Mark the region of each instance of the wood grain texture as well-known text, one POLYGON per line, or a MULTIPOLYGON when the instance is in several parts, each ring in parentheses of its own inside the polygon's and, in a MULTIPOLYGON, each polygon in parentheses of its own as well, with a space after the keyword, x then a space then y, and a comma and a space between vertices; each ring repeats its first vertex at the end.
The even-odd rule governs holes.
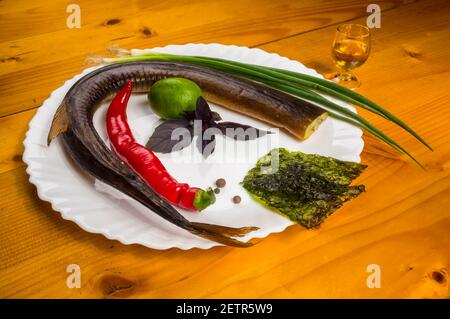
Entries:
POLYGON ((19 43, 23 51, 28 47, 39 48, 39 54, 24 60, 4 62, 5 68, 0 69, 0 87, 8 89, 1 107, 0 132, 2 136, 0 158, 0 223, 3 229, 0 233, 0 297, 138 298, 205 297, 264 297, 309 298, 313 297, 376 298, 387 297, 416 298, 449 298, 450 238, 450 177, 449 102, 450 14, 448 2, 443 1, 389 2, 383 3, 382 28, 373 32, 373 50, 367 63, 356 72, 364 82, 359 91, 390 109, 417 130, 436 150, 431 153, 399 129, 367 113, 361 112, 415 154, 428 169, 423 171, 411 162, 369 136, 364 136, 366 144, 361 160, 370 166, 358 181, 366 185, 368 191, 335 213, 318 230, 306 230, 294 225, 280 234, 271 235, 256 246, 245 250, 223 247, 203 251, 198 249, 157 251, 135 245, 127 246, 84 231, 52 210, 49 204, 38 199, 20 160, 24 133, 35 110, 22 111, 37 106, 56 87, 83 68, 82 59, 89 53, 101 52, 112 37, 133 36, 118 42, 127 47, 146 47, 165 44, 204 41, 232 43, 251 46, 263 42, 262 49, 297 59, 325 74, 332 72, 330 47, 336 23, 364 15, 366 6, 358 1, 327 2, 307 1, 301 3, 244 1, 238 12, 252 12, 246 16, 234 14, 218 1, 195 2, 192 7, 179 5, 173 0, 154 5, 144 1, 128 6, 119 1, 112 1, 108 13, 99 5, 81 2, 90 12, 85 17, 88 29, 74 39, 74 48, 80 51, 71 53, 66 41, 58 42, 67 57, 54 57, 40 44, 72 34, 57 22, 66 15, 56 4, 18 2, 4 1, 0 3, 0 16, 9 16, 6 20, 0 19, 0 27, 12 32, 0 36, 0 53, 9 57, 7 47, 19 43), (80 265, 82 273, 82 289, 68 289, 66 267, 73 263, 80 265), (381 268, 381 289, 369 289, 366 285, 368 264, 378 264, 381 268), (148 25, 158 36, 142 39, 137 32, 141 14, 155 22, 148 25), (30 16, 36 28, 28 30, 10 16, 13 12, 22 18, 30 16), (192 17, 177 24, 163 21, 169 15, 192 17), (98 23, 113 18, 124 20, 107 28, 98 23), (90 35, 100 37, 99 41, 89 40, 90 35))
MULTIPOLYGON (((333 1, 318 2, 314 0, 298 1, 258 1, 252 0, 236 1, 189 1, 184 4, 180 1, 140 1, 131 3, 122 0, 105 10, 104 5, 91 5, 92 1, 80 1, 82 28, 69 30, 65 26, 66 21, 65 4, 53 4, 48 8, 45 1, 33 4, 31 8, 24 7, 14 13, 5 13, 5 21, 1 22, 5 41, 0 42, 0 92, 11 97, 0 106, 0 116, 6 115, 39 106, 52 90, 86 67, 85 62, 86 56, 104 54, 106 49, 113 44, 129 47, 147 47, 194 42, 217 42, 228 44, 251 46, 353 18, 366 15, 366 8, 368 1, 348 0, 337 3, 333 1), (17 39, 7 34, 19 34, 23 30, 27 36, 17 39), (48 25, 41 20, 49 20, 48 25)), ((401 1, 380 1, 381 6, 388 9, 400 5, 401 1)))

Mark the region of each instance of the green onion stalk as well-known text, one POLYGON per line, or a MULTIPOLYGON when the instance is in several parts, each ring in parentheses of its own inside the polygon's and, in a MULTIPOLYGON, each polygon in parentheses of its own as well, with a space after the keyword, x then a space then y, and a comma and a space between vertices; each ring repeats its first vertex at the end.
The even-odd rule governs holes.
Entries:
POLYGON ((209 57, 175 55, 134 49, 130 51, 114 47, 111 51, 119 56, 115 58, 99 58, 94 62, 107 64, 114 63, 144 61, 166 61, 186 63, 207 67, 262 83, 269 86, 302 99, 312 102, 320 107, 326 109, 330 116, 363 129, 398 151, 407 155, 419 165, 423 167, 410 153, 364 118, 348 109, 337 104, 322 96, 321 94, 361 107, 396 124, 408 132, 428 148, 433 150, 422 138, 405 123, 385 109, 361 95, 349 89, 327 80, 301 73, 274 68, 209 57))

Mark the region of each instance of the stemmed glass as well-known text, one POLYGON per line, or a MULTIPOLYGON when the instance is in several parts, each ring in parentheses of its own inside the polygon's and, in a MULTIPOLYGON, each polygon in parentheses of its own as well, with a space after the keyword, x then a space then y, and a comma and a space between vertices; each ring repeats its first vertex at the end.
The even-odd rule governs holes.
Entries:
POLYGON ((367 60, 370 52, 370 30, 365 26, 357 24, 340 24, 337 28, 332 47, 332 55, 339 72, 330 80, 352 89, 359 87, 361 83, 357 77, 349 71, 360 66, 367 60))

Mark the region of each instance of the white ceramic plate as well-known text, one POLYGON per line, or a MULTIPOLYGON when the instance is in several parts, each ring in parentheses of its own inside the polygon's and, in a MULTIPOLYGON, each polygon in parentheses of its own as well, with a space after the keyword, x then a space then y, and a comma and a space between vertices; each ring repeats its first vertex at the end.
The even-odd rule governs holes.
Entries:
MULTIPOLYGON (((87 231, 102 234, 108 238, 118 240, 125 244, 139 244, 156 249, 168 249, 174 247, 185 249, 198 248, 207 249, 220 244, 197 237, 167 222, 138 203, 124 196, 113 189, 95 181, 80 169, 67 157, 58 140, 53 141, 50 147, 46 147, 46 139, 54 113, 70 87, 80 78, 96 68, 89 68, 68 81, 61 87, 54 91, 38 110, 31 122, 24 142, 25 150, 23 158, 28 166, 27 171, 30 176, 30 182, 36 186, 40 198, 51 203, 54 210, 60 212, 63 218, 74 222, 87 231)), ((250 142, 226 142, 221 136, 217 140, 216 150, 206 161, 202 161, 194 145, 179 153, 160 155, 161 159, 173 176, 179 180, 204 188, 212 186, 216 179, 222 177, 228 181, 226 186, 217 197, 217 203, 200 213, 181 212, 188 220, 231 226, 259 226, 259 230, 248 235, 242 240, 248 240, 254 237, 261 238, 275 232, 280 232, 290 225, 291 221, 262 207, 251 199, 239 184, 258 158, 278 146, 309 153, 315 153, 340 159, 359 162, 363 144, 361 130, 339 121, 328 118, 306 142, 299 142, 281 131, 250 142), (235 194, 243 197, 240 205, 233 204, 231 199, 235 194)), ((257 49, 216 44, 186 44, 152 49, 161 52, 188 55, 209 56, 286 69, 321 77, 318 73, 296 61, 257 49)), ((128 114, 132 129, 138 140, 144 144, 158 123, 158 117, 153 114, 147 104, 145 95, 133 95, 129 103, 128 114)), ((266 124, 213 105, 213 109, 219 112, 224 120, 243 123, 262 128, 270 129, 266 124)), ((108 103, 104 103, 94 117, 96 127, 102 137, 106 136, 103 123, 105 110, 108 103)), ((338 103, 351 109, 348 105, 338 103)))

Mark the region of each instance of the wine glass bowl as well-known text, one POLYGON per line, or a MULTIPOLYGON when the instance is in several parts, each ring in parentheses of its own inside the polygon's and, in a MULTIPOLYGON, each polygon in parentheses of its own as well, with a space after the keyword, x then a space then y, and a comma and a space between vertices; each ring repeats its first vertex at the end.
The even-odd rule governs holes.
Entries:
POLYGON ((370 30, 365 26, 357 24, 340 24, 337 28, 332 47, 332 57, 338 69, 338 73, 331 79, 336 82, 349 88, 354 89, 358 87, 361 83, 357 77, 349 71, 363 65, 368 58, 370 51, 370 30))

